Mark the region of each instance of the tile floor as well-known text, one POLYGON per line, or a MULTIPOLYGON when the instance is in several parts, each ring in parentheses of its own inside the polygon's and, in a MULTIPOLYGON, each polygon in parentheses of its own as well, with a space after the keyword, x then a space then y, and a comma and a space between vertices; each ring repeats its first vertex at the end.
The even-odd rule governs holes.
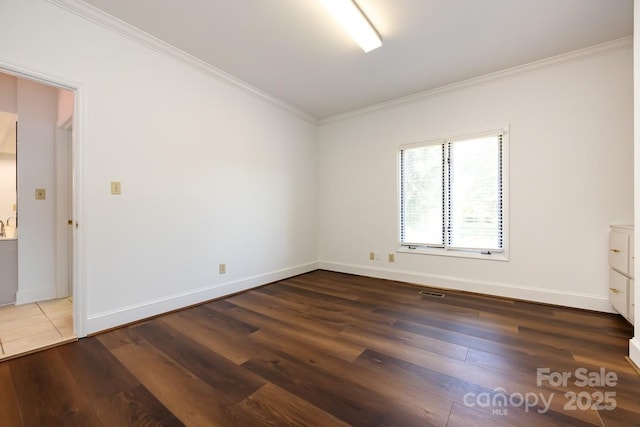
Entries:
POLYGON ((10 358, 42 348, 76 339, 73 329, 72 312, 72 298, 63 298, 22 305, 0 307, 0 360, 10 358))

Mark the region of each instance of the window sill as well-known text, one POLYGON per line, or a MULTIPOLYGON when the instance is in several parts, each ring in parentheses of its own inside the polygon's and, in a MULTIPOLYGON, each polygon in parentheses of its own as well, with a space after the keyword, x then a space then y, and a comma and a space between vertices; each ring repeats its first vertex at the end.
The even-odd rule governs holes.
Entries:
POLYGON ((415 249, 410 249, 401 245, 395 252, 402 253, 424 255, 429 255, 462 258, 476 259, 507 262, 509 259, 508 255, 504 252, 500 253, 484 254, 476 252, 444 249, 440 248, 431 248, 419 247, 415 249))

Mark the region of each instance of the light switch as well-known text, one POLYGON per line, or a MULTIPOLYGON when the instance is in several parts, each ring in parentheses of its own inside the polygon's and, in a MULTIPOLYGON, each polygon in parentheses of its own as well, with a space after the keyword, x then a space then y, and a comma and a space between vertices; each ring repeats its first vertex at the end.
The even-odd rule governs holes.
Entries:
POLYGON ((121 195, 121 183, 119 182, 112 181, 111 184, 111 194, 114 195, 121 195))
POLYGON ((45 200, 46 198, 46 189, 35 189, 35 199, 38 200, 45 200))

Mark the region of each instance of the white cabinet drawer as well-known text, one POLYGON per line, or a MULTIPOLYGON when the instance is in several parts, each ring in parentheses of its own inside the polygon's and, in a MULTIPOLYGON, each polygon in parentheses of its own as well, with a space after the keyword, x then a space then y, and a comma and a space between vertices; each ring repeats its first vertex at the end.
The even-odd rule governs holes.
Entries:
POLYGON ((629 274, 629 235, 614 231, 611 231, 609 235, 609 263, 611 267, 625 274, 629 274))
POLYGON ((609 284, 609 296, 610 302, 614 309, 623 316, 627 318, 629 317, 628 307, 629 303, 628 296, 629 279, 625 276, 614 270, 610 270, 609 284))
POLYGON ((612 308, 632 323, 634 323, 635 312, 634 297, 635 290, 634 277, 635 252, 634 243, 634 230, 633 226, 625 225, 612 225, 610 229, 609 238, 609 263, 610 267, 609 288, 609 297, 612 308))

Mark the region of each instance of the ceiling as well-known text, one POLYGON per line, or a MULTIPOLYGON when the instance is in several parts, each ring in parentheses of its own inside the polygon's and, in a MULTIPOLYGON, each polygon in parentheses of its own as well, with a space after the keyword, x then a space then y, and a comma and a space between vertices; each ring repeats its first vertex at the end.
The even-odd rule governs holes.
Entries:
POLYGON ((633 0, 356 0, 359 6, 376 28, 383 41, 382 47, 366 54, 348 37, 317 0, 84 0, 84 2, 136 27, 225 72, 319 119, 324 118, 564 53, 632 35, 633 0))

